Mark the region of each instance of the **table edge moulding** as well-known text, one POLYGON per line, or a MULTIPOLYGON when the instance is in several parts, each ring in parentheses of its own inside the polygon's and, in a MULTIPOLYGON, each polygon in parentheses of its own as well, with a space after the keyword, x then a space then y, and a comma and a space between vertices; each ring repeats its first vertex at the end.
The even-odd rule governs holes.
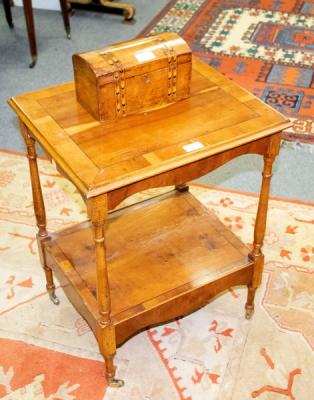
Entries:
POLYGON ((291 125, 288 120, 233 82, 194 56, 192 66, 191 94, 189 98, 146 112, 128 116, 116 121, 102 122, 95 119, 76 102, 73 82, 14 97, 8 102, 19 117, 21 133, 26 143, 32 186, 33 203, 38 230, 37 237, 41 262, 45 272, 48 292, 54 304, 58 304, 52 272, 56 274, 69 300, 93 330, 105 361, 107 382, 110 386, 119 387, 124 382, 116 378, 114 360, 117 346, 145 327, 181 316, 206 304, 210 298, 234 285, 247 285, 246 318, 253 315, 255 291, 261 283, 264 260, 262 251, 273 162, 279 151, 281 131, 291 125), (238 156, 251 153, 261 155, 265 159, 252 249, 248 248, 190 193, 186 182, 204 175, 238 156), (51 233, 46 230, 46 215, 37 162, 35 142, 39 143, 43 149, 56 164, 57 169, 76 186, 86 204, 88 221, 51 233), (142 190, 163 186, 173 186, 173 191, 117 210, 113 209, 129 196, 142 190))

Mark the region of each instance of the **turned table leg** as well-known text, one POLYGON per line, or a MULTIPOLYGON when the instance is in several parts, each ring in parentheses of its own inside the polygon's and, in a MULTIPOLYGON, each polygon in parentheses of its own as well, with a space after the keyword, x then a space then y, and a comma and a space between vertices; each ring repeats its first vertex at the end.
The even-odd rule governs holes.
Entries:
POLYGON ((69 39, 71 38, 70 25, 69 18, 69 14, 66 0, 60 0, 60 5, 63 21, 65 30, 67 34, 67 38, 69 39))
POLYGON ((117 379, 115 377, 116 368, 113 361, 116 351, 115 329, 111 322, 111 306, 110 293, 106 260, 105 233, 105 223, 107 215, 107 195, 101 195, 87 200, 87 211, 92 223, 94 237, 96 257, 96 267, 97 285, 96 289, 97 295, 98 309, 100 317, 98 321, 97 337, 101 353, 104 357, 106 366, 106 376, 109 387, 120 387, 124 384, 123 380, 117 379))
POLYGON ((27 157, 29 162, 29 166, 31 181, 35 216, 38 229, 37 238, 40 258, 46 277, 46 287, 52 302, 57 305, 59 304, 59 300, 55 294, 55 286, 53 280, 53 276, 51 268, 47 265, 42 247, 42 241, 47 240, 48 236, 48 233, 46 229, 46 218, 45 209, 41 187, 37 162, 37 155, 35 145, 35 140, 30 135, 26 126, 20 120, 20 129, 27 148, 27 157))
POLYGON ((37 61, 37 50, 35 32, 33 13, 32 6, 32 0, 23 0, 23 4, 26 23, 29 42, 30 49, 32 60, 31 64, 29 65, 30 69, 34 67, 37 61))
POLYGON ((272 169, 273 163, 279 151, 280 143, 280 133, 271 137, 269 144, 267 153, 264 157, 264 166, 262 176, 262 181, 259 202, 254 231, 254 237, 253 248, 249 256, 254 262, 254 269, 252 282, 248 287, 248 292, 247 301, 245 306, 246 312, 246 318, 249 319, 252 317, 254 310, 254 301, 256 289, 260 286, 262 278, 264 263, 264 256, 262 252, 262 249, 266 226, 269 194, 271 178, 272 176, 272 169))

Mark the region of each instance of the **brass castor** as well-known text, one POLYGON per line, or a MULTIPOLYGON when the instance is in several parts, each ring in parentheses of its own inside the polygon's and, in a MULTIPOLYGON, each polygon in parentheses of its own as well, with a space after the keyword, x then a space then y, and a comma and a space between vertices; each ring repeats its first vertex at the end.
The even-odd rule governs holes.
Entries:
POLYGON ((125 383, 124 380, 120 379, 113 378, 108 380, 108 385, 109 387, 118 388, 123 387, 125 383))
POLYGON ((254 313, 254 306, 248 305, 246 305, 245 310, 245 318, 249 320, 250 319, 251 319, 254 313))
POLYGON ((71 39, 71 35, 70 28, 67 28, 66 31, 66 36, 69 41, 71 39))
POLYGON ((32 60, 30 64, 29 63, 29 68, 33 68, 35 65, 37 61, 37 56, 36 55, 32 55, 32 60))
POLYGON ((49 296, 49 297, 53 304, 58 305, 60 304, 60 300, 59 299, 55 294, 56 293, 51 293, 50 291, 49 296))

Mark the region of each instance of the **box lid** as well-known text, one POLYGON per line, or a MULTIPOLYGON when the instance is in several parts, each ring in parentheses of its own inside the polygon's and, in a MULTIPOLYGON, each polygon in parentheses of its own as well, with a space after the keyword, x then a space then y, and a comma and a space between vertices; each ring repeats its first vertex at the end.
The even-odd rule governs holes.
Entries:
POLYGON ((114 80, 114 75, 117 70, 124 73, 125 79, 138 75, 144 74, 157 69, 168 68, 169 64, 191 62, 192 54, 191 50, 185 41, 177 33, 165 32, 150 36, 136 39, 106 47, 92 51, 73 55, 73 65, 80 63, 86 63, 93 72, 100 85, 108 83, 114 80))

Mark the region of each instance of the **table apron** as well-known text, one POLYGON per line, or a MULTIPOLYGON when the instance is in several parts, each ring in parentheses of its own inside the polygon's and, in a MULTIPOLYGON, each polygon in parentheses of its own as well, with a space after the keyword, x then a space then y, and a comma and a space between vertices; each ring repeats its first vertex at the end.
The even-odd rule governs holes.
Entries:
POLYGON ((280 140, 280 133, 275 133, 275 134, 253 141, 244 145, 239 146, 205 158, 176 168, 125 186, 116 189, 107 193, 108 199, 108 211, 114 209, 118 204, 131 195, 150 188, 166 186, 178 185, 200 177, 212 171, 238 156, 249 154, 256 154, 264 156, 268 153, 270 145, 274 139, 280 140))

